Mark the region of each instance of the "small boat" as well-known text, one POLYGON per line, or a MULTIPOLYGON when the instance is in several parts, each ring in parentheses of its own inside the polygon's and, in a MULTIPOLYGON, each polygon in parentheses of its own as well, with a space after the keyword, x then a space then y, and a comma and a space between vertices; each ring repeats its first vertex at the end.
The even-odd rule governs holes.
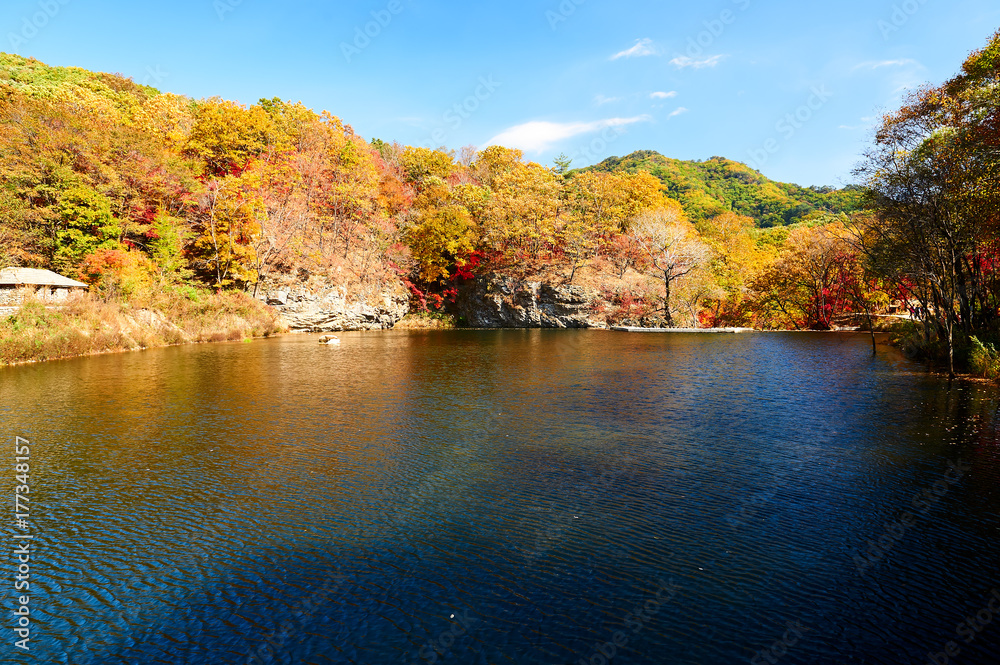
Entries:
POLYGON ((319 343, 325 345, 339 345, 342 341, 337 337, 331 335, 320 337, 319 343))

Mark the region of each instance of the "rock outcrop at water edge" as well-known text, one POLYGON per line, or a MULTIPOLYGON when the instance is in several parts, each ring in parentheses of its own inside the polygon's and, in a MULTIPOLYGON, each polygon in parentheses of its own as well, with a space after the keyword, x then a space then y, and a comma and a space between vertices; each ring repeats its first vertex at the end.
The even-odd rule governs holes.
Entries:
POLYGON ((507 277, 484 276, 468 282, 460 289, 457 304, 458 314, 465 325, 477 328, 604 328, 607 324, 593 315, 592 305, 597 295, 586 288, 575 286, 553 286, 539 282, 521 281, 507 277))
POLYGON ((286 290, 274 289, 267 292, 260 298, 278 310, 290 329, 297 332, 330 332, 392 329, 409 311, 408 298, 404 295, 385 293, 377 304, 349 300, 345 288, 329 285, 312 286, 303 284, 294 286, 286 290))

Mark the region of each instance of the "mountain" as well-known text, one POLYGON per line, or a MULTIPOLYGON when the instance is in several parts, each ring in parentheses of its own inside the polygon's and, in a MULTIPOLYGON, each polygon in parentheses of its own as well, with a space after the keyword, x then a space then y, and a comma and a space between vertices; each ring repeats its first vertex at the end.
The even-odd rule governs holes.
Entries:
POLYGON ((822 213, 833 214, 848 213, 859 210, 861 189, 851 186, 841 189, 829 187, 807 187, 770 180, 757 171, 744 164, 721 157, 713 157, 704 161, 686 161, 665 157, 656 151, 636 151, 626 157, 611 157, 596 165, 575 171, 627 172, 632 173, 643 171, 651 173, 662 181, 669 196, 681 202, 692 221, 699 222, 728 211, 754 218, 760 227, 767 227, 793 224, 822 213))

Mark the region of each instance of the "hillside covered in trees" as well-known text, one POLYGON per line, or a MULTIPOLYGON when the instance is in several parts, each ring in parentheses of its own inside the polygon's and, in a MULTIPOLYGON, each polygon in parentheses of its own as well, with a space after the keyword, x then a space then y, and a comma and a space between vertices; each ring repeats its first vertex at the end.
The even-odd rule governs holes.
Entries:
POLYGON ((787 225, 809 220, 825 213, 832 214, 851 213, 861 209, 861 187, 851 186, 839 190, 831 187, 806 187, 773 181, 744 164, 721 157, 713 157, 704 161, 684 161, 665 157, 654 151, 639 151, 622 158, 613 157, 585 170, 605 172, 650 173, 661 181, 667 195, 679 201, 692 221, 701 221, 729 212, 753 218, 760 227, 787 225))
POLYGON ((365 140, 336 116, 275 98, 247 106, 220 99, 195 100, 140 85, 120 76, 54 66, 4 54, 0 64, 0 264, 52 269, 90 283, 96 296, 140 304, 163 292, 194 294, 200 287, 258 294, 270 284, 317 275, 338 285, 353 300, 375 302, 387 293, 409 293, 416 309, 448 311, 464 281, 485 275, 583 285, 595 292, 594 309, 610 322, 720 323, 807 327, 828 327, 837 298, 824 293, 826 274, 793 277, 784 249, 817 246, 813 241, 853 200, 850 194, 809 190, 769 182, 741 165, 719 159, 695 165, 644 152, 591 169, 570 172, 525 161, 520 151, 499 147, 455 153, 365 140), (792 224, 767 230, 775 215, 792 224))

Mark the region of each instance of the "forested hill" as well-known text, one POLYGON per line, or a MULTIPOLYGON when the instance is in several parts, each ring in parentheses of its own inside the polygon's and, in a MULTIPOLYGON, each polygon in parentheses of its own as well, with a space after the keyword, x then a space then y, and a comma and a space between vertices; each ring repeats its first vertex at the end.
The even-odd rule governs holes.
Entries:
POLYGON ((47 65, 15 55, 0 54, 0 265, 49 269, 90 284, 93 296, 140 309, 194 311, 213 293, 245 292, 260 298, 298 288, 342 292, 344 304, 375 307, 407 297, 415 310, 457 313, 460 291, 473 278, 572 284, 593 295, 588 310, 612 325, 625 321, 687 326, 830 327, 833 315, 853 307, 848 286, 830 286, 831 275, 858 275, 834 229, 844 227, 832 214, 852 210, 856 192, 810 189, 772 182, 741 164, 721 159, 686 163, 646 151, 569 173, 525 160, 520 150, 497 146, 456 153, 366 139, 333 114, 274 98, 247 105, 218 98, 196 99, 160 91, 121 76, 47 65), (843 267, 817 281, 809 271, 832 262, 843 267), (756 227, 788 224, 772 232, 756 227))
POLYGON ((667 195, 681 202, 692 221, 702 221, 730 211, 753 218, 762 227, 794 224, 815 213, 851 213, 859 208, 860 190, 856 188, 808 187, 772 181, 747 165, 720 157, 713 157, 705 161, 686 161, 665 157, 656 151, 636 151, 625 157, 611 157, 596 165, 579 171, 618 172, 648 172, 660 179, 665 186, 667 195))

